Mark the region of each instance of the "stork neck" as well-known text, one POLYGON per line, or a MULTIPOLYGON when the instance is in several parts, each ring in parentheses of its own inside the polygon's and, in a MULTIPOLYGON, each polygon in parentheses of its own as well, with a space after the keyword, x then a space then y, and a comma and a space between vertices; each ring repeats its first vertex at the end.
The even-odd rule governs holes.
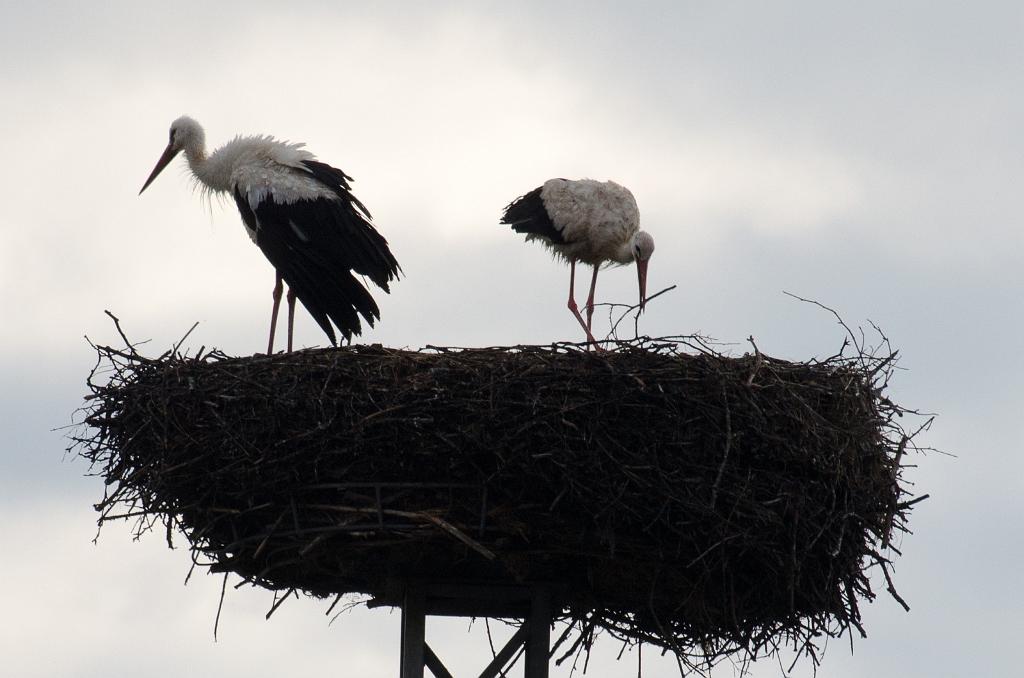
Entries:
POLYGON ((204 148, 200 146, 187 146, 183 149, 190 166, 194 169, 205 163, 207 156, 204 148))
POLYGON ((634 261, 634 254, 633 250, 634 244, 634 239, 630 238, 625 242, 620 244, 617 248, 612 258, 615 262, 622 264, 627 264, 634 261))
POLYGON ((222 174, 216 164, 211 162, 202 146, 189 146, 183 149, 190 168, 197 180, 210 189, 217 191, 226 191, 231 189, 229 183, 223 179, 222 174))

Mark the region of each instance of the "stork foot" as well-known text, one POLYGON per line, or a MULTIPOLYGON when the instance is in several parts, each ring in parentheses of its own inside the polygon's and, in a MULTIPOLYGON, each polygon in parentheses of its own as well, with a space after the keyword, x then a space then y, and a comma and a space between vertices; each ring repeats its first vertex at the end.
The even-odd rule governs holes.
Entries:
POLYGON ((586 333, 587 339, 599 352, 605 350, 598 344, 586 322, 584 320, 580 313, 577 305, 573 299, 570 299, 567 305, 569 309, 577 320, 586 333))

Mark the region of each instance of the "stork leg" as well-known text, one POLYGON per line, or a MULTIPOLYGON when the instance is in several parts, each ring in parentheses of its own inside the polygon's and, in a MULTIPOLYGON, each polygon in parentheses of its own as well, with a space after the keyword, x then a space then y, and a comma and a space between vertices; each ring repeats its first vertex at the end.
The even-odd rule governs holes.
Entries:
POLYGON ((581 316, 574 298, 575 261, 570 261, 571 270, 570 279, 570 285, 569 296, 567 305, 586 333, 588 341, 594 344, 597 349, 601 350, 591 332, 587 324, 581 316))
POLYGON ((287 352, 292 352, 293 340, 293 329, 296 297, 294 292, 290 287, 287 294, 288 312, 288 325, 287 348, 287 352))
POLYGON ((592 328, 592 318, 594 311, 594 299, 596 284, 599 268, 596 264, 593 271, 592 280, 586 305, 585 309, 586 311, 587 327, 588 333, 592 328))
POLYGON ((283 290, 283 283, 281 275, 277 272, 276 277, 276 283, 272 293, 273 303, 267 355, 272 355, 277 320, 280 302, 283 290))

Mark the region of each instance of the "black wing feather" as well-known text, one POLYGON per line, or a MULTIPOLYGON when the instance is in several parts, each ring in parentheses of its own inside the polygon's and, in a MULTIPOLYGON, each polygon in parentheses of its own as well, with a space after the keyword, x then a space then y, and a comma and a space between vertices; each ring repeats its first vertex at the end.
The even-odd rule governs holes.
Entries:
POLYGON ((506 207, 500 223, 510 225, 514 231, 542 237, 556 244, 564 244, 566 241, 562 233, 554 224, 543 203, 541 196, 542 187, 538 187, 513 201, 506 207))
POLYGON ((332 214, 327 218, 335 224, 335 229, 328 229, 335 246, 348 251, 349 268, 368 277, 377 285, 389 292, 388 283, 397 277, 402 269, 390 251, 387 240, 369 223, 370 212, 351 192, 348 182, 352 179, 339 169, 317 161, 307 160, 302 163, 318 181, 322 183, 339 197, 339 201, 332 201, 332 214))
MULTIPOLYGON (((349 199, 341 198, 346 187, 337 181, 331 188, 341 199, 322 198, 278 204, 270 194, 253 211, 244 195, 236 188, 234 196, 245 223, 257 233, 255 242, 331 341, 337 344, 332 321, 346 339, 361 333, 360 315, 371 327, 380 316, 379 309, 369 292, 353 275, 353 271, 365 275, 388 292, 388 282, 396 278, 400 268, 387 246, 387 242, 356 209, 355 204, 366 214, 365 209, 348 193, 349 199)), ((344 173, 324 165, 338 174, 335 179, 346 180, 344 173)))
POLYGON ((315 178, 333 190, 342 199, 350 202, 359 208, 367 219, 372 219, 370 212, 351 192, 350 183, 353 179, 342 171, 325 163, 313 160, 306 160, 301 162, 315 178))

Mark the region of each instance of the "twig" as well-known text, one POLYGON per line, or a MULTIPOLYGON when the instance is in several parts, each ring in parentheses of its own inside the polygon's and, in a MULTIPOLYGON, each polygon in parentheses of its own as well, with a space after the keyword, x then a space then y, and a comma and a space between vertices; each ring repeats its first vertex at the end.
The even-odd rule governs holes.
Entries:
POLYGON ((843 327, 849 337, 859 351, 863 351, 864 339, 858 340, 857 336, 847 324, 836 310, 817 301, 805 298, 787 291, 783 290, 784 294, 802 302, 814 305, 832 314, 835 318, 838 324, 843 327))
POLYGON ((215 642, 217 641, 217 637, 222 608, 225 594, 227 581, 229 573, 225 572, 223 578, 215 620, 213 634, 215 642))
POLYGON ((754 349, 755 353, 755 363, 746 382, 746 386, 751 386, 758 371, 763 361, 762 355, 754 341, 753 335, 748 336, 748 340, 754 349))
POLYGON ((296 592, 296 588, 290 588, 279 599, 275 601, 270 610, 266 614, 264 618, 268 620, 287 598, 296 592))
POLYGON ((188 337, 195 329, 199 323, 197 320, 191 327, 181 338, 181 339, 173 345, 172 353, 177 354, 179 351, 181 346, 188 337))
POLYGON ((116 317, 113 313, 108 310, 104 310, 104 313, 113 320, 116 330, 125 344, 126 349, 134 356, 137 352, 134 346, 127 338, 121 327, 119 318, 116 317))
MULTIPOLYGON (((640 308, 640 303, 630 305, 611 303, 599 303, 594 306, 605 306, 609 307, 609 321, 611 322, 612 313, 615 308, 625 307, 625 309, 617 320, 611 324, 611 328, 607 337, 617 339, 617 328, 624 318, 630 314, 631 312, 640 308)), ((644 305, 672 290, 676 289, 677 285, 672 285, 663 289, 652 295, 647 296, 644 301, 644 305)), ((634 336, 639 335, 638 330, 634 336)), ((637 322, 639 317, 639 312, 637 315, 637 322)))
MULTIPOLYGON (((892 462, 892 481, 894 485, 898 484, 901 460, 910 439, 907 435, 902 435, 892 462)), ((898 510, 898 494, 893 497, 892 504, 887 519, 882 541, 882 548, 884 549, 888 547, 896 511, 898 510)))
POLYGON ((891 578, 888 568, 884 563, 880 563, 881 568, 887 583, 887 592, 908 612, 910 611, 910 607, 902 597, 897 592, 891 578))

